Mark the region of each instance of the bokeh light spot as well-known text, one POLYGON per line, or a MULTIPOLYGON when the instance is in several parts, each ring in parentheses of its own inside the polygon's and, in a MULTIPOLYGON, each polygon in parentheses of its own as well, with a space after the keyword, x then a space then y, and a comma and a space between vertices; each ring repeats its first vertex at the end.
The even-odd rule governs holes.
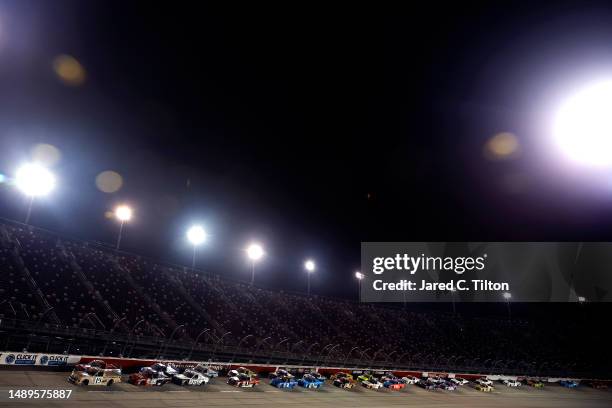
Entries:
POLYGON ((50 167, 56 164, 60 161, 61 157, 61 153, 59 149, 52 145, 48 144, 36 144, 32 149, 31 153, 33 161, 45 166, 50 167))
POLYGON ((502 132, 496 134, 488 140, 485 146, 485 155, 491 159, 505 159, 513 157, 518 153, 520 147, 518 139, 513 133, 507 132, 502 132))
POLYGON ((84 68, 74 57, 67 55, 58 55, 53 62, 53 67, 54 71, 60 80, 65 84, 71 86, 78 86, 84 84, 86 77, 86 73, 84 68))
POLYGON ((98 174, 96 178, 96 185, 99 190, 106 193, 112 193, 116 192, 120 190, 123 184, 123 179, 121 175, 114 171, 108 170, 109 171, 104 171, 98 174))

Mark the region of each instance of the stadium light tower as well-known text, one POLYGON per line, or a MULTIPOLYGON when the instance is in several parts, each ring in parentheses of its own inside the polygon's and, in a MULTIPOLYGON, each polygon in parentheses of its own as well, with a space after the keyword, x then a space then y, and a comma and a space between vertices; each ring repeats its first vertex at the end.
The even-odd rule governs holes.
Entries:
POLYGON ((265 255, 263 248, 260 244, 256 243, 252 243, 247 247, 246 252, 248 257, 251 261, 252 269, 251 285, 255 284, 254 283, 255 271, 255 263, 261 259, 265 255))
POLYGON ((315 271, 316 267, 316 265, 314 261, 310 259, 309 259, 304 262, 304 267, 307 273, 307 293, 309 297, 310 295, 310 278, 311 274, 315 271))
POLYGON ((207 239, 207 234, 203 227, 199 225, 194 225, 188 229, 187 233, 187 237, 190 242, 193 246, 192 269, 195 269, 196 254, 196 250, 198 246, 204 243, 207 239))
POLYGON ((126 205, 121 205, 115 208, 115 216, 120 222, 120 227, 117 240, 116 247, 117 251, 120 247, 121 241, 123 228, 125 223, 131 220, 133 213, 132 209, 126 205))
POLYGON ((35 197, 44 196, 51 192, 55 188, 56 180, 54 175, 48 170, 39 164, 33 163, 29 163, 20 167, 16 173, 15 182, 18 189, 27 196, 29 197, 29 201, 26 218, 25 219, 25 224, 29 223, 32 208, 35 197))
POLYGON ((358 282, 359 294, 359 299, 361 295, 361 283, 362 281, 365 277, 366 276, 359 271, 356 271, 355 274, 356 279, 357 277, 358 282))

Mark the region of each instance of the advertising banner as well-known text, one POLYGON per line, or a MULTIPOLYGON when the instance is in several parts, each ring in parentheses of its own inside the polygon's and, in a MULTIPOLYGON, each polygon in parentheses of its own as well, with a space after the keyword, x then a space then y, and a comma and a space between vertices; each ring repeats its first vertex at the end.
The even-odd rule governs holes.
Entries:
POLYGON ((79 362, 82 356, 41 353, 32 353, 0 352, 0 365, 29 366, 60 366, 73 365, 79 362))

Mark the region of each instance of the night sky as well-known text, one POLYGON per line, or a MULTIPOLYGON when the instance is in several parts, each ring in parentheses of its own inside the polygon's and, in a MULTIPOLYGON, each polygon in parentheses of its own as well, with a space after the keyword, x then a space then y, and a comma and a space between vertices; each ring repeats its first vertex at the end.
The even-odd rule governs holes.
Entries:
MULTIPOLYGON (((354 297, 361 241, 537 240, 611 240, 612 181, 563 163, 547 145, 546 127, 557 97, 589 77, 612 71, 612 11, 590 2, 524 3, 436 5, 395 10, 242 6, 221 9, 206 5, 195 9, 183 3, 0 1, 0 172, 9 178, 37 142, 57 146, 63 157, 54 168, 59 180, 57 191, 34 205, 32 224, 75 237, 112 244, 119 225, 104 214, 123 201, 135 207, 135 218, 126 229, 123 249, 188 266, 192 250, 183 238, 186 226, 201 221, 211 233, 210 243, 199 252, 198 265, 206 270, 236 279, 250 278, 242 250, 252 238, 264 243, 268 256, 258 267, 257 281, 271 287, 304 291, 306 282, 301 262, 311 256, 320 265, 312 284, 314 293, 354 297), (74 57, 86 70, 86 80, 77 86, 65 85, 53 71, 53 60, 62 53, 74 57), (501 132, 513 132, 520 145, 516 156, 495 161, 482 152, 489 139, 501 132), (95 176, 105 170, 117 171, 125 181, 120 191, 109 195, 96 189, 95 176)), ((0 185, 0 216, 20 220, 25 216, 24 198, 6 183, 0 185)))

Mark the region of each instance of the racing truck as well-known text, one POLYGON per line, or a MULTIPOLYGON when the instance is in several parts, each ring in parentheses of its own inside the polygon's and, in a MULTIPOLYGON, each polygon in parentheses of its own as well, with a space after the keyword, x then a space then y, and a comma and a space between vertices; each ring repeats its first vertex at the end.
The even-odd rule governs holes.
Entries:
POLYGON ((218 377, 219 373, 215 370, 210 367, 203 364, 198 364, 191 370, 198 372, 211 378, 213 378, 218 377))
POLYGON ((527 379, 526 382, 526 384, 535 388, 542 388, 544 387, 544 383, 537 379, 527 379))
POLYGON ((384 385, 378 379, 370 374, 364 374, 360 376, 359 375, 358 380, 365 388, 377 390, 381 388, 384 385))
POLYGON ((469 384, 469 381, 463 378, 462 378, 454 377, 456 378, 451 378, 450 381, 457 386, 469 384))
POLYGON ((490 385, 486 384, 483 382, 478 382, 478 380, 475 382, 471 383, 471 386, 475 389, 479 391, 486 392, 491 392, 493 389, 494 388, 490 385))
MULTIPOLYGON (((78 371, 84 371, 91 367, 104 369, 108 367, 105 361, 101 360, 92 360, 91 362, 85 363, 75 365, 74 369, 78 371)), ((117 368, 115 367, 111 365, 110 364, 108 368, 117 368)))
POLYGON ((298 383, 292 375, 288 374, 289 375, 282 376, 278 376, 272 379, 271 378, 270 385, 271 385, 278 388, 284 388, 293 389, 296 385, 297 387, 298 383))
POLYGON ((437 389, 437 385, 431 382, 426 379, 419 379, 416 383, 416 385, 427 390, 428 390, 432 391, 437 389))
POLYGON ((493 386, 493 381, 486 378, 487 377, 483 377, 481 378, 476 380, 476 384, 477 383, 481 385, 493 386))
POLYGON ((381 379, 383 383, 383 387, 393 390, 399 390, 405 387, 406 385, 407 384, 400 379, 394 376, 386 376, 381 379))
POLYGON ((271 380, 272 379, 279 377, 292 376, 286 369, 280 368, 275 371, 271 373, 270 372, 268 376, 271 380))
POLYGON ((182 374, 178 374, 173 377, 173 382, 176 384, 185 386, 188 385, 197 385, 195 386, 206 385, 210 381, 210 377, 192 369, 186 369, 182 374))
POLYGON ((170 382, 172 378, 166 375, 161 371, 157 371, 149 367, 144 367, 137 373, 131 374, 128 378, 128 382, 135 385, 152 386, 161 386, 165 384, 170 382))
POLYGON ((341 372, 340 372, 332 376, 333 380, 333 385, 340 388, 350 389, 354 387, 355 383, 355 381, 352 376, 352 375, 347 373, 341 372))
POLYGON ((346 378, 352 380, 353 380, 353 376, 350 374, 345 372, 341 372, 341 371, 334 374, 329 378, 332 380, 334 380, 340 378, 346 378))
POLYGON ((236 370, 230 370, 230 376, 227 381, 227 384, 237 387, 244 388, 252 388, 259 384, 260 380, 257 378, 246 373, 241 373, 236 370))
POLYGON ((420 380, 416 377, 412 376, 406 376, 401 378, 401 381, 405 383, 406 384, 415 384, 420 380))
POLYGON ((168 364, 158 363, 156 363, 149 367, 149 368, 155 371, 157 371, 161 372, 170 377, 171 377, 179 373, 179 371, 170 365, 168 364))
POLYGON ((313 375, 319 373, 315 373, 313 374, 305 374, 302 378, 298 380, 298 385, 305 388, 310 388, 317 389, 324 385, 324 380, 320 379, 320 374, 319 376, 313 375))
POLYGON ((229 371, 228 376, 228 377, 237 376, 240 374, 244 374, 249 376, 252 377, 257 377, 256 373, 244 367, 240 367, 236 369, 234 369, 229 371))
POLYGON ((586 384, 595 389, 607 389, 608 387, 609 386, 605 383, 600 381, 591 381, 586 384))
POLYGON ((437 384, 438 388, 449 391, 453 391, 456 390, 457 386, 452 382, 451 381, 443 380, 444 381, 440 382, 437 384))
POLYGON ((428 381, 433 384, 437 385, 443 383, 445 380, 442 378, 438 376, 429 376, 431 377, 427 377, 427 381, 428 381))
POLYGON ((504 379, 499 381, 501 382, 501 383, 508 387, 519 387, 523 384, 520 381, 511 379, 504 379))
POLYGON ((577 381, 571 380, 560 380, 559 383, 562 386, 568 388, 574 388, 578 387, 579 383, 577 381))
POLYGON ((111 386, 115 383, 121 383, 121 370, 117 368, 106 368, 90 367, 84 370, 80 370, 74 369, 68 379, 71 382, 77 385, 87 386, 90 385, 102 385, 111 386))

